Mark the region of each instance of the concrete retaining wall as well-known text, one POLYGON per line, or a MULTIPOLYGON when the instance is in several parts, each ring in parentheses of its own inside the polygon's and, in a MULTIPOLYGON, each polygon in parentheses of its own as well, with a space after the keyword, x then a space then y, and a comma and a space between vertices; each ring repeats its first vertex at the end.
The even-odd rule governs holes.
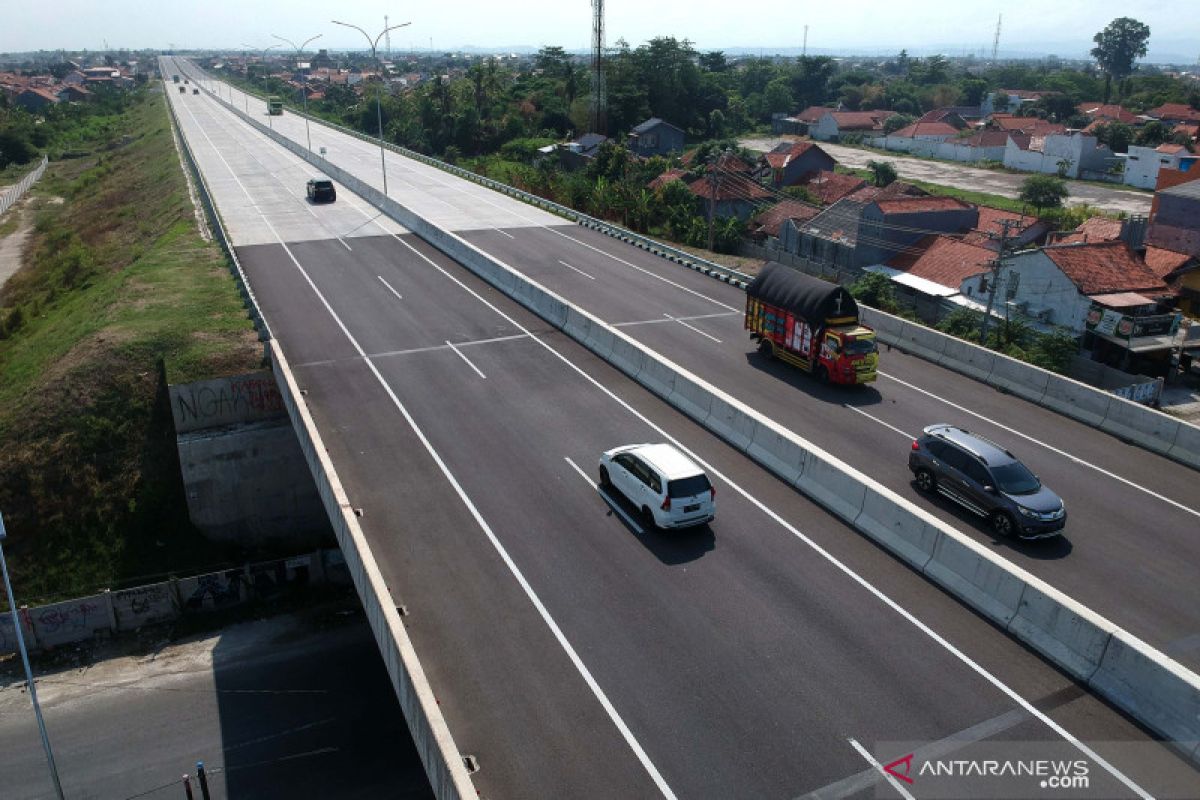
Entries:
POLYGON ((1195 469, 1200 469, 1200 427, 1181 421, 1161 412, 1074 380, 961 340, 927 327, 866 307, 860 307, 864 322, 874 328, 881 341, 1085 423, 1195 469))
MULTIPOLYGON (((341 556, 337 550, 325 550, 286 559, 247 565, 223 571, 114 591, 105 591, 94 595, 42 606, 18 609, 27 648, 35 652, 138 629, 146 625, 174 619, 188 614, 229 607, 266 598, 287 588, 339 581, 341 556)), ((0 654, 15 652, 17 648, 11 614, 4 612, 0 617, 0 654)))
MULTIPOLYGON (((597 341, 612 342, 609 362, 668 400, 688 394, 681 411, 694 415, 704 404, 699 395, 709 395, 706 426, 879 543, 911 563, 924 561, 923 573, 1070 674, 1094 676, 1087 684, 1171 742, 1176 748, 1195 758, 1200 731, 1200 717, 1179 712, 1200 705, 1200 678, 1148 646, 1130 654, 1125 632, 1016 566, 978 546, 972 540, 856 470, 660 356, 456 236, 425 221, 389 199, 379 198, 381 210, 530 309, 567 307, 563 330, 594 351, 597 341), (892 526, 892 516, 905 521, 892 526)), ((250 119, 262 131, 355 191, 363 183, 250 119)), ((904 325, 906 339, 941 356, 947 348, 937 332, 904 325)), ((294 408, 288 388, 289 412, 294 408)))

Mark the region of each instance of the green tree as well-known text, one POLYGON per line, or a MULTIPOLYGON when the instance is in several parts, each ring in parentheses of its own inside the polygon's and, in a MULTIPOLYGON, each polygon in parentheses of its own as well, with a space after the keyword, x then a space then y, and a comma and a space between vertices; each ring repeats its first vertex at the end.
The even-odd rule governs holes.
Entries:
POLYGON ((867 167, 873 174, 873 182, 875 186, 884 187, 894 182, 898 176, 895 167, 889 162, 883 161, 871 160, 867 162, 867 167))
POLYGON ((848 287, 850 293, 859 302, 870 307, 889 313, 896 313, 899 309, 892 281, 886 275, 876 272, 868 272, 848 287))
POLYGON ((1101 69, 1105 73, 1104 102, 1108 104, 1111 94, 1111 86, 1114 79, 1120 82, 1133 72, 1135 59, 1146 56, 1150 30, 1148 26, 1130 17, 1121 17, 1114 20, 1102 31, 1096 34, 1093 39, 1097 46, 1091 50, 1091 54, 1097 61, 1101 69))
POLYGON ((884 121, 883 126, 884 135, 889 135, 894 132, 910 125, 915 121, 915 117, 905 114, 893 114, 884 121))
POLYGON ((1094 128, 1093 132, 1099 143, 1106 145, 1115 153, 1122 153, 1127 152, 1129 145, 1134 141, 1134 130, 1130 125, 1116 121, 1103 123, 1094 128))
POLYGON ((1049 175, 1034 175, 1026 179, 1021 185, 1019 197, 1022 201, 1034 206, 1039 212, 1045 208, 1060 208, 1068 195, 1068 190, 1063 180, 1057 177, 1049 175))
POLYGON ((545 46, 540 49, 534 58, 535 66, 548 76, 559 76, 564 75, 571 59, 561 46, 545 46))
POLYGON ((1051 333, 1038 335, 1033 345, 1028 351, 1029 360, 1033 364, 1060 374, 1065 374, 1070 366, 1073 358, 1079 351, 1079 344, 1077 338, 1070 330, 1063 328, 1055 328, 1051 333))
POLYGON ((789 82, 786 78, 781 77, 773 80, 766 86, 763 97, 766 109, 770 112, 790 112, 794 104, 789 82))
POLYGON ((699 55, 698 60, 699 66, 704 70, 708 72, 725 72, 728 67, 728 65, 725 55, 722 51, 710 51, 699 55))
POLYGON ((1138 130, 1134 140, 1134 143, 1140 146, 1151 147, 1156 147, 1170 140, 1172 135, 1170 129, 1161 122, 1156 120, 1148 123, 1138 130))

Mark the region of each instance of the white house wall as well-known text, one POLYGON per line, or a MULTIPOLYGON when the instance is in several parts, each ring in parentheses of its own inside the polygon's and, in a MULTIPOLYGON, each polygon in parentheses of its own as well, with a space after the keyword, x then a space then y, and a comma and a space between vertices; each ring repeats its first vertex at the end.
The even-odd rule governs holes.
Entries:
POLYGON ((977 147, 961 144, 955 138, 945 137, 906 137, 880 136, 868 140, 869 145, 892 151, 910 153, 914 155, 967 163, 972 163, 985 160, 1002 161, 1005 156, 1005 146, 977 147))
MULTIPOLYGON (((1086 316, 1092 303, 1042 250, 1011 256, 1001 271, 1001 280, 994 307, 995 312, 1002 315, 1008 298, 1007 291, 1012 282, 1011 273, 1019 275, 1013 303, 1026 303, 1025 316, 1034 320, 1040 310, 1050 309, 1052 313, 1049 322, 1054 325, 1068 328, 1078 335, 1084 333, 1086 316)), ((961 293, 986 304, 987 294, 980 294, 978 276, 965 280, 960 287, 961 293)))

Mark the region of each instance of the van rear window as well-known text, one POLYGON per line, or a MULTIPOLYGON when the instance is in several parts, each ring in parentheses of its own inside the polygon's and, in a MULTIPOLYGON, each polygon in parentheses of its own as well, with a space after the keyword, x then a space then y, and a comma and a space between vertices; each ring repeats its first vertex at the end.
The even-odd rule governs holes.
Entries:
POLYGON ((673 498, 686 498, 701 494, 710 490, 711 485, 707 477, 702 474, 686 478, 670 481, 668 487, 669 496, 673 498))

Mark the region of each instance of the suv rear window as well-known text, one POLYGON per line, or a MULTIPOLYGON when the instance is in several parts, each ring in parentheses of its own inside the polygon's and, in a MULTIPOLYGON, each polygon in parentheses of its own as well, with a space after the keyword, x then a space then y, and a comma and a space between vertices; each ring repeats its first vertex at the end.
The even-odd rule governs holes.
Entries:
POLYGON ((313 180, 312 184, 314 188, 319 191, 332 189, 333 187, 331 180, 313 180))
POLYGON ((701 494, 711 489, 711 484, 705 475, 701 474, 691 477, 670 481, 668 487, 669 496, 673 498, 685 498, 701 494))

